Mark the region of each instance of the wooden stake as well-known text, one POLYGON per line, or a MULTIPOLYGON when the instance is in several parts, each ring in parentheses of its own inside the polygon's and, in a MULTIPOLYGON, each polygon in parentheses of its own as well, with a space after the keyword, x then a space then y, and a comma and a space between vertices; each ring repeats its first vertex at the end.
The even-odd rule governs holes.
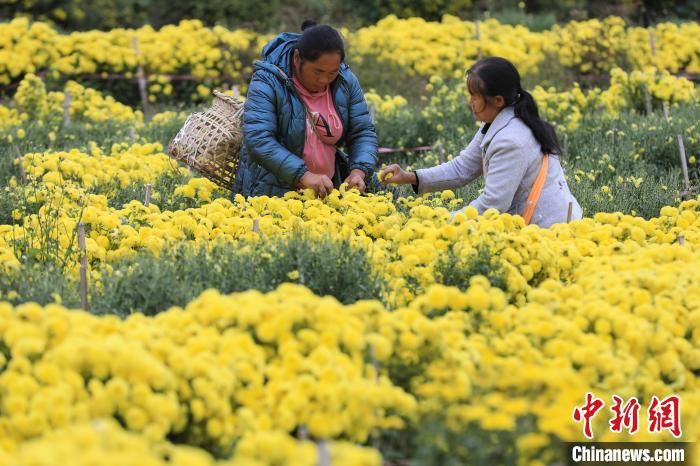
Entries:
POLYGON ((71 93, 67 90, 64 95, 64 101, 63 105, 64 113, 63 126, 65 127, 69 127, 71 123, 70 118, 71 93))
POLYGON ((144 206, 148 207, 150 204, 151 194, 151 190, 152 186, 149 182, 149 184, 146 184, 145 188, 146 190, 145 195, 144 206))
POLYGON ((19 173, 22 184, 26 184, 27 183, 27 179, 26 172, 23 165, 23 157, 20 149, 18 145, 14 144, 19 173))
POLYGON ((378 360, 376 359, 373 347, 370 344, 369 349, 369 354, 371 363, 375 371, 375 378, 377 382, 379 382, 380 374, 380 368, 378 360))
POLYGON ((651 115, 653 110, 652 106, 652 102, 651 95, 649 92, 648 88, 645 84, 643 88, 644 92, 646 111, 647 115, 651 115))
POLYGON ((680 234, 678 238, 679 244, 682 246, 684 246, 684 235, 682 234, 680 234))
POLYGON ((134 144, 136 139, 135 129, 133 126, 129 128, 129 133, 131 144, 134 144))
POLYGON ((373 104, 369 104, 368 109, 370 119, 373 124, 375 123, 376 119, 376 112, 373 104))
POLYGON ((322 440, 317 443, 318 458, 317 465, 320 466, 331 466, 331 457, 326 440, 322 440))
POLYGON ((690 188, 690 183, 689 179, 687 162, 686 155, 683 138, 681 134, 677 134, 677 138, 680 156, 682 171, 683 172, 684 186, 687 193, 690 188))
POLYGON ((134 36, 133 41, 133 45, 137 59, 138 64, 137 71, 138 84, 139 88, 140 96, 142 103, 143 110, 145 115, 149 114, 149 107, 147 91, 147 82, 144 71, 141 61, 138 36, 134 36))
POLYGON ((437 145, 438 160, 440 164, 441 164, 445 163, 444 148, 442 142, 439 142, 437 145))
POLYGON ((81 254, 80 277, 80 288, 81 306, 84 310, 88 311, 88 299, 87 294, 88 290, 87 273, 88 267, 86 249, 85 225, 82 221, 78 225, 78 241, 81 254))
POLYGON ((477 47, 477 59, 481 59, 482 55, 481 48, 480 40, 481 42, 480 24, 480 20, 476 20, 475 25, 475 34, 477 42, 478 42, 477 47))
MULTIPOLYGON (((649 36, 649 40, 652 57, 653 64, 655 65, 656 57, 656 47, 654 33, 653 28, 648 28, 649 36)), ((647 115, 650 115, 652 112, 652 107, 651 96, 648 89, 645 84, 644 88, 645 106, 646 104, 647 115)))
MULTIPOLYGON (((685 149, 683 137, 681 133, 677 133, 677 142, 679 150, 679 154, 681 165, 683 177, 684 185, 684 192, 680 194, 682 198, 684 194, 688 194, 690 189, 690 183, 685 149)), ((666 121, 670 124, 670 113, 669 106, 668 102, 664 101, 663 104, 663 108, 666 121)))
POLYGON ((306 426, 302 425, 298 427, 297 432, 297 437, 301 440, 308 440, 309 436, 308 430, 307 430, 306 426))
POLYGON ((259 233, 259 218, 258 220, 257 218, 253 220, 253 232, 258 233, 259 233))
POLYGON ((573 202, 569 202, 568 204, 567 223, 570 223, 572 219, 573 207, 573 202))

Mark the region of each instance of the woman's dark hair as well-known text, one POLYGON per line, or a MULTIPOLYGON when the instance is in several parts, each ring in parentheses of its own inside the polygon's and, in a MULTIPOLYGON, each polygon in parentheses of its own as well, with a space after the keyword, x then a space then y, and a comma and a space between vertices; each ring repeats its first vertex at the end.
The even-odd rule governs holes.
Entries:
POLYGON ((521 79, 516 67, 509 61, 500 57, 486 57, 478 60, 467 72, 468 78, 467 83, 469 90, 487 97, 494 97, 499 95, 504 98, 506 106, 513 106, 515 115, 519 118, 530 128, 544 153, 561 155, 562 151, 553 126, 540 118, 537 105, 532 95, 521 87, 521 79))
POLYGON ((323 53, 340 53, 342 63, 345 58, 345 52, 343 40, 339 32, 330 26, 316 23, 310 20, 305 20, 301 27, 302 33, 296 45, 296 49, 299 50, 302 61, 316 61, 323 53))

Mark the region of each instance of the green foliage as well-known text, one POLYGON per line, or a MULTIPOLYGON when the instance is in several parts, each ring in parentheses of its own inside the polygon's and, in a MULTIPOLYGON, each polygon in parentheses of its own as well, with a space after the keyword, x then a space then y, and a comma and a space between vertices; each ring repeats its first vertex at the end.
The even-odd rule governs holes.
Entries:
MULTIPOLYGON (((403 464, 402 459, 411 458, 410 463, 419 466, 477 466, 484 465, 517 466, 519 455, 516 439, 526 434, 537 430, 533 416, 524 416, 516 420, 515 431, 503 430, 486 430, 476 421, 465 422, 459 429, 449 426, 446 413, 439 415, 435 414, 423 416, 419 425, 410 426, 402 430, 384 430, 373 446, 380 448, 386 461, 390 464, 403 464)), ((542 452, 543 457, 561 461, 564 450, 556 439, 552 439, 552 447, 546 452, 542 452)), ((547 464, 559 464, 555 460, 547 464)))
POLYGON ((80 304, 78 292, 78 284, 66 278, 63 268, 57 263, 23 259, 22 264, 16 271, 6 274, 0 274, 0 301, 9 301, 13 306, 28 302, 34 302, 44 305, 55 302, 59 302, 70 308, 77 308, 80 304))
POLYGON ((609 191, 599 185, 589 182, 578 183, 573 180, 571 187, 572 192, 582 206, 585 216, 591 216, 598 212, 621 212, 646 218, 657 217, 663 206, 679 204, 680 200, 679 194, 682 189, 682 179, 678 171, 660 171, 657 175, 652 167, 648 167, 646 177, 638 189, 630 182, 616 183, 611 183, 605 186, 609 191))
POLYGON ((347 47, 348 54, 346 60, 365 91, 375 90, 380 94, 400 95, 411 101, 418 101, 427 81, 425 77, 419 76, 406 76, 406 69, 398 64, 379 60, 374 54, 364 54, 353 48, 352 42, 348 42, 347 47))
POLYGON ((448 250, 447 254, 440 256, 435 267, 436 283, 456 287, 462 290, 467 290, 469 287, 469 282, 472 277, 479 275, 486 277, 489 281, 491 286, 499 288, 505 291, 507 289, 506 272, 503 266, 486 245, 477 245, 464 259, 451 248, 448 250))
POLYGON ((195 17, 208 25, 220 24, 230 27, 250 27, 263 32, 296 31, 303 20, 308 18, 340 25, 356 27, 373 23, 391 13, 400 17, 419 16, 429 20, 440 20, 445 13, 467 18, 492 16, 509 23, 525 24, 535 30, 543 30, 556 19, 561 21, 608 16, 612 14, 625 15, 640 23, 656 21, 662 18, 697 19, 700 8, 695 0, 645 0, 641 5, 631 0, 530 0, 519 2, 504 0, 369 0, 273 0, 265 2, 250 0, 222 0, 215 2, 204 2, 193 0, 37 0, 0 2, 0 16, 7 18, 22 14, 29 15, 38 20, 54 22, 66 30, 112 29, 121 27, 132 28, 150 24, 157 28, 195 17))
POLYGON ((137 311, 152 315, 176 305, 183 306, 207 288, 215 288, 224 293, 229 293, 254 289, 265 292, 273 290, 283 282, 302 283, 318 295, 331 295, 346 304, 362 299, 380 299, 385 286, 380 275, 374 271, 365 251, 343 240, 313 239, 300 234, 287 238, 263 240, 255 244, 242 245, 219 244, 208 250, 206 246, 194 249, 185 245, 177 245, 157 257, 147 251, 114 264, 112 272, 105 275, 103 288, 94 294, 91 309, 97 313, 110 313, 122 315, 137 311))
POLYGON ((494 12, 488 15, 497 20, 502 24, 521 25, 534 32, 540 32, 551 29, 557 23, 557 19, 554 13, 550 10, 544 11, 538 14, 533 14, 525 9, 525 4, 523 1, 522 8, 505 8, 494 12))
POLYGON ((515 433, 506 431, 493 431, 483 429, 477 422, 469 422, 460 432, 453 432, 446 426, 444 419, 435 418, 426 421, 421 427, 418 435, 421 441, 416 443, 415 463, 424 466, 463 466, 492 465, 514 466, 518 464, 517 438, 515 433))

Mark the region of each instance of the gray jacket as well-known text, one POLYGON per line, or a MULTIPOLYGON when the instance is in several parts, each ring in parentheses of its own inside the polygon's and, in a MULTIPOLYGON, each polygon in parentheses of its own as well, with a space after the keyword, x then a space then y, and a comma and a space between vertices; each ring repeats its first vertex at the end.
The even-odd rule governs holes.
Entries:
MULTIPOLYGON (((431 168, 416 170, 418 180, 417 193, 423 193, 458 188, 471 182, 483 174, 485 178, 485 189, 479 197, 470 203, 481 213, 490 208, 494 208, 501 212, 520 215, 524 213, 526 201, 540 169, 542 161, 541 147, 531 131, 520 118, 515 117, 513 107, 505 107, 499 113, 484 134, 481 127, 468 146, 453 160, 431 168)), ((572 203, 572 219, 581 219, 583 210, 570 191, 559 158, 553 155, 549 159, 547 179, 530 223, 544 227, 566 222, 570 203, 572 203)))

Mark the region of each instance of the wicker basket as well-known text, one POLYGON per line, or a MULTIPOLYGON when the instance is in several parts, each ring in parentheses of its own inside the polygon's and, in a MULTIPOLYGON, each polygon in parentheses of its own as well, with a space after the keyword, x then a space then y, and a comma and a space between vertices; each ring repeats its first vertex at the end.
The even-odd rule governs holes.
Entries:
POLYGON ((203 112, 192 113, 168 147, 168 152, 172 158, 182 162, 223 188, 230 191, 236 170, 243 133, 242 123, 243 103, 234 97, 214 90, 215 98, 212 107, 203 112))

